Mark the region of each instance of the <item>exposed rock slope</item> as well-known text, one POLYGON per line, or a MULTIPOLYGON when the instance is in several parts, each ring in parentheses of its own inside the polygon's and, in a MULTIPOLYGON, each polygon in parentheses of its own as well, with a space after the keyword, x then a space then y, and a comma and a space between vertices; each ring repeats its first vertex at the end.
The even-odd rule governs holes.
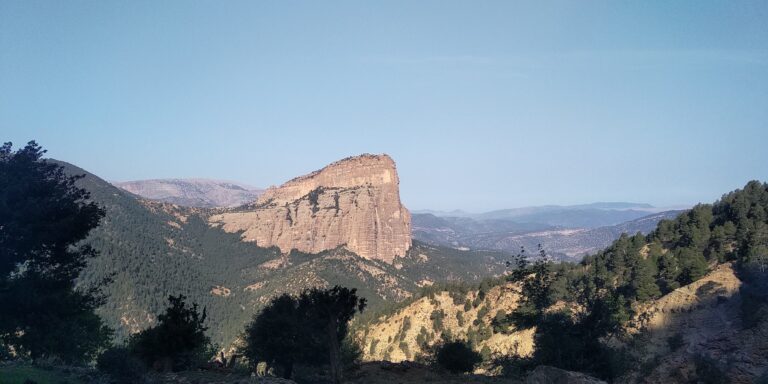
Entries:
POLYGON ((264 190, 232 182, 203 179, 155 179, 112 183, 116 186, 127 191, 148 199, 157 200, 183 206, 208 208, 219 207, 235 207, 255 201, 264 190))
POLYGON ((399 194, 399 181, 394 161, 387 155, 366 155, 349 158, 333 163, 318 171, 293 179, 278 187, 269 188, 255 203, 244 208, 215 215, 210 218, 211 223, 221 227, 228 232, 242 232, 243 240, 255 242, 260 247, 278 246, 284 253, 295 249, 303 252, 316 253, 342 246, 365 258, 380 260, 390 263, 397 257, 404 256, 411 246, 411 217, 407 209, 401 204, 399 194))
POLYGON ((702 279, 674 291, 657 300, 643 305, 635 319, 631 332, 640 333, 643 341, 642 349, 634 351, 648 369, 644 372, 635 372, 626 379, 644 383, 666 382, 681 383, 703 381, 702 373, 707 370, 709 375, 719 374, 730 383, 752 383, 768 371, 768 321, 762 320, 753 326, 745 326, 743 319, 744 311, 752 311, 758 308, 742 307, 742 290, 745 283, 740 280, 732 264, 728 263, 719 266, 702 279))
MULTIPOLYGON (((635 317, 627 326, 628 333, 635 336, 634 342, 625 345, 638 365, 629 367, 629 372, 617 382, 638 383, 685 383, 703 380, 702 375, 718 373, 724 381, 738 383, 751 383, 761 377, 768 377, 768 319, 763 319, 753 326, 744 326, 743 313, 757 309, 743 306, 741 293, 745 285, 731 262, 717 266, 708 274, 695 282, 677 289, 658 299, 638 305, 635 317)), ((535 349, 534 336, 535 329, 517 331, 511 325, 504 329, 493 325, 499 311, 502 317, 517 307, 519 297, 517 286, 499 280, 493 286, 461 292, 454 289, 436 292, 409 302, 361 326, 356 335, 361 344, 365 360, 398 362, 414 359, 427 351, 428 347, 444 338, 456 338, 469 340, 476 350, 484 354, 530 356, 535 349)), ((611 343, 621 343, 614 339, 611 343)))
POLYGON ((362 346, 364 360, 397 362, 414 359, 425 352, 432 345, 443 339, 456 338, 470 340, 477 350, 489 354, 528 356, 533 352, 533 329, 518 331, 511 329, 494 329, 493 325, 494 319, 500 311, 505 316, 517 307, 519 298, 519 288, 511 283, 503 283, 487 289, 472 290, 468 292, 452 291, 441 291, 415 300, 391 314, 381 316, 358 332, 357 336, 362 346))

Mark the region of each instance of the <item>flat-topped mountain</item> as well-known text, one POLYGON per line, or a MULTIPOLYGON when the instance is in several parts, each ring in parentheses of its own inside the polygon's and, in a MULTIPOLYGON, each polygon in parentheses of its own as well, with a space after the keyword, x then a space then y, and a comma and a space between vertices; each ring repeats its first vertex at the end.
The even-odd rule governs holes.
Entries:
POLYGON ((68 174, 86 176, 76 182, 78 186, 90 192, 92 200, 105 209, 106 215, 100 226, 93 230, 87 241, 98 253, 83 272, 79 281, 84 288, 108 279, 112 282, 102 288, 107 302, 97 311, 115 331, 115 339, 122 342, 131 334, 156 323, 157 317, 165 308, 168 294, 182 294, 208 311, 208 333, 214 341, 223 346, 229 345, 258 310, 274 296, 285 293, 295 294, 306 288, 341 285, 358 289, 358 293, 368 299, 370 311, 412 296, 423 286, 446 281, 474 281, 503 273, 508 255, 497 251, 464 251, 414 242, 407 252, 390 264, 379 260, 363 258, 341 247, 317 253, 292 251, 286 254, 276 247, 263 248, 252 242, 245 242, 240 233, 227 233, 219 226, 210 224, 210 216, 236 210, 192 208, 149 200, 115 187, 97 176, 70 164, 60 162, 68 174))
POLYGON ((254 202, 265 190, 234 182, 205 179, 153 179, 122 182, 114 182, 113 185, 132 193, 148 199, 161 201, 183 206, 204 208, 223 207, 234 207, 254 202))
POLYGON ((335 162, 317 171, 293 179, 278 187, 270 187, 254 204, 211 216, 210 223, 220 227, 227 232, 242 232, 243 241, 255 242, 260 247, 278 247, 283 252, 294 250, 311 253, 317 253, 343 246, 364 258, 392 263, 395 258, 404 256, 411 246, 411 214, 401 203, 399 193, 399 180, 394 162, 389 156, 364 154, 335 162))

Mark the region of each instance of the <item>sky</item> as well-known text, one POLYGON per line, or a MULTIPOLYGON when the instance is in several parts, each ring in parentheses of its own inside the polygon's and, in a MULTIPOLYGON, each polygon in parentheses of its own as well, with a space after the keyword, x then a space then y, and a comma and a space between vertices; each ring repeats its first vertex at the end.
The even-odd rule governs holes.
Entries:
POLYGON ((0 5, 0 140, 19 146, 34 138, 51 157, 71 162, 108 180, 201 177, 234 180, 258 186, 276 185, 347 156, 365 153, 387 153, 397 162, 403 203, 411 209, 480 211, 543 204, 575 204, 602 201, 632 201, 664 206, 710 202, 753 179, 768 181, 768 7, 767 1, 266 1, 69 1, 1 0, 0 5))

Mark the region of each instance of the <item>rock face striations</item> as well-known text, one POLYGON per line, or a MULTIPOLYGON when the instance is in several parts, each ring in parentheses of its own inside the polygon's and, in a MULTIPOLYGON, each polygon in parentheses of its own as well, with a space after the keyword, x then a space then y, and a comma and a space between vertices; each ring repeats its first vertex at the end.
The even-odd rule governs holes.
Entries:
POLYGON ((215 215, 210 218, 210 224, 220 226, 227 232, 242 232, 244 241, 252 241, 262 247, 278 246, 285 253, 293 249, 310 253, 316 253, 342 246, 363 257, 391 263, 395 257, 404 256, 411 246, 411 215, 401 203, 399 195, 399 181, 394 161, 388 155, 372 155, 366 154, 340 160, 310 174, 293 179, 278 187, 271 187, 254 203, 247 207, 215 215))

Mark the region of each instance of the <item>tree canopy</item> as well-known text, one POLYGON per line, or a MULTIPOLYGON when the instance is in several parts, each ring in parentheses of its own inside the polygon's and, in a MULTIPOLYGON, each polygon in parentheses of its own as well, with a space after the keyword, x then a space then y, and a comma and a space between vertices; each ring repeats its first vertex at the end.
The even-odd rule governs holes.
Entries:
POLYGON ((158 316, 158 324, 132 336, 129 341, 129 349, 149 366, 161 371, 188 369, 208 358, 212 353, 210 340, 205 333, 207 329, 204 325, 206 318, 206 310, 200 312, 197 304, 188 305, 185 301, 186 296, 168 296, 169 306, 164 313, 158 316))
POLYGON ((355 289, 336 286, 329 289, 314 288, 305 290, 297 297, 286 294, 273 298, 265 308, 255 316, 252 322, 246 327, 245 336, 246 345, 243 352, 253 363, 264 361, 278 365, 281 369, 283 377, 288 378, 292 376, 294 364, 320 365, 329 364, 333 382, 341 382, 342 372, 342 342, 348 333, 348 324, 355 314, 363 311, 366 305, 366 299, 358 297, 355 289))
POLYGON ((96 255, 91 247, 80 242, 97 226, 104 213, 102 209, 89 200, 88 192, 74 185, 80 176, 67 176, 61 166, 42 159, 45 151, 33 141, 23 148, 13 152, 11 143, 5 143, 0 149, 0 309, 0 345, 35 359, 47 356, 56 356, 70 362, 86 362, 92 360, 96 353, 108 344, 112 332, 93 311, 102 303, 98 285, 76 289, 75 280, 90 259, 96 255))

